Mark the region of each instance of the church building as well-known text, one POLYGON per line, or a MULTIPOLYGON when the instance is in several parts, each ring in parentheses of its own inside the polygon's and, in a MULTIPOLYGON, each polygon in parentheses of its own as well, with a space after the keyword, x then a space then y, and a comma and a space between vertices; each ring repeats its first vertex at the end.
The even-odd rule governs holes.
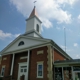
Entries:
POLYGON ((34 7, 28 19, 26 19, 27 24, 26 25, 26 32, 23 34, 19 36, 14 40, 0 52, 1 57, 2 56, 0 60, 0 77, 5 78, 5 80, 9 80, 7 79, 10 75, 11 76, 11 80, 80 80, 80 64, 80 60, 74 60, 64 51, 52 40, 50 39, 46 39, 41 36, 41 23, 42 23, 37 14, 35 7, 34 7))

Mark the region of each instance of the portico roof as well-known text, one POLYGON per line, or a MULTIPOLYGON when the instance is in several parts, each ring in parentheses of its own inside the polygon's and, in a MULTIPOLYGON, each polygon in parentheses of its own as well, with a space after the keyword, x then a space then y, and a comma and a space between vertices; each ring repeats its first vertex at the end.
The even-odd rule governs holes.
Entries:
POLYGON ((80 59, 71 59, 73 60, 68 60, 56 61, 55 60, 54 65, 64 65, 67 64, 65 65, 70 64, 68 65, 73 64, 80 64, 80 59))

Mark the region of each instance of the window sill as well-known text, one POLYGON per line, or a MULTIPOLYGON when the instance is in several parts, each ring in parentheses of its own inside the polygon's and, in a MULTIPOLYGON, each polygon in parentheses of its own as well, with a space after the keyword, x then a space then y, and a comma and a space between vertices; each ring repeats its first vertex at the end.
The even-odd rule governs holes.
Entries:
POLYGON ((43 76, 37 76, 37 78, 43 78, 43 76))

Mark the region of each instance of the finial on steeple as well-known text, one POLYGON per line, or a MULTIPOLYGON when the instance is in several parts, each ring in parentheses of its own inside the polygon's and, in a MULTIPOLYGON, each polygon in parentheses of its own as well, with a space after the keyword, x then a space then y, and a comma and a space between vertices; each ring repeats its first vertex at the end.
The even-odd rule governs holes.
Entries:
POLYGON ((35 8, 35 3, 38 1, 34 1, 34 7, 29 17, 30 18, 34 16, 38 17, 38 15, 35 8))
POLYGON ((38 1, 34 1, 34 9, 35 7, 35 3, 38 1))

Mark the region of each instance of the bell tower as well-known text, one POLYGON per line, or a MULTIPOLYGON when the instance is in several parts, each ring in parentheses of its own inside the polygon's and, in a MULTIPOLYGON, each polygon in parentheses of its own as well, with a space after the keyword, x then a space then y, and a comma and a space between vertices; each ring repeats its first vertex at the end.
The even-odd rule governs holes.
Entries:
POLYGON ((28 33, 27 37, 28 36, 39 37, 41 36, 41 23, 42 23, 40 19, 38 18, 38 14, 37 14, 35 6, 34 7, 29 17, 26 21, 27 21, 26 30, 26 35, 28 33))

